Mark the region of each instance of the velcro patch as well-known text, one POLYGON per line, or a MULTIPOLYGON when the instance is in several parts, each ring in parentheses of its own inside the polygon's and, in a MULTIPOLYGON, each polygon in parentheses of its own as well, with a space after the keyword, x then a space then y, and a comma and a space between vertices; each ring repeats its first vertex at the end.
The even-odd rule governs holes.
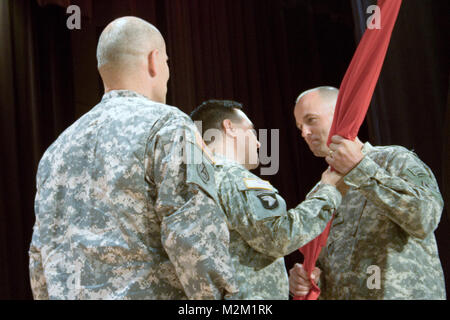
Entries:
POLYGON ((211 152, 207 146, 206 145, 199 132, 195 130, 196 142, 199 147, 203 152, 203 154, 205 154, 213 164, 215 164, 215 160, 211 152))
POLYGON ((244 183, 248 189, 260 189, 271 190, 272 192, 273 188, 272 185, 267 181, 265 180, 257 179, 245 178, 243 179, 244 183))

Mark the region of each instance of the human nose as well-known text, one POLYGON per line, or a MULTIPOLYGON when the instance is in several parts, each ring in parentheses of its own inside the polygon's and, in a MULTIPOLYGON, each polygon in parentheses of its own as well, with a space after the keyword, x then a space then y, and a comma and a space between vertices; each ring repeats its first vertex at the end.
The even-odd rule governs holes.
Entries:
POLYGON ((256 142, 256 145, 258 149, 260 148, 261 144, 258 139, 256 130, 254 129, 253 128, 252 133, 254 138, 256 142))
POLYGON ((304 139, 307 139, 305 138, 309 135, 311 135, 311 131, 309 127, 307 126, 303 126, 301 130, 301 134, 304 139))

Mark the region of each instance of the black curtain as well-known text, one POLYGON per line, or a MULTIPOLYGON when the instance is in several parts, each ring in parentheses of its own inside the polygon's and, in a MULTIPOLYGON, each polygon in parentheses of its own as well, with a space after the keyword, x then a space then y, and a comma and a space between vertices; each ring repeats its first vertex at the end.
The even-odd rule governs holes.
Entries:
POLYGON ((53 6, 40 8, 35 1, 23 0, 0 1, 0 45, 2 54, 0 56, 0 92, 1 106, 0 129, 1 135, 0 144, 1 155, 0 210, 0 299, 31 299, 28 271, 28 251, 34 219, 35 174, 39 159, 49 145, 74 119, 72 88, 70 37, 66 27, 65 9, 53 6))

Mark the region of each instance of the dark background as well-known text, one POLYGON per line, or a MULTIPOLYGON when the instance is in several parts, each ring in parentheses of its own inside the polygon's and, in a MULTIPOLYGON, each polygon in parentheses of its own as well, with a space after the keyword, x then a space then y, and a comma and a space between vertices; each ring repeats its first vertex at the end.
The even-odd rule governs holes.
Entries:
MULTIPOLYGON (((314 158, 295 126, 293 111, 295 99, 301 91, 320 85, 339 86, 369 17, 364 10, 375 1, 360 0, 95 0, 0 0, 0 166, 0 299, 32 299, 28 271, 28 251, 34 219, 35 174, 40 157, 60 133, 101 99, 103 88, 96 67, 95 51, 98 37, 103 28, 116 17, 127 15, 139 16, 156 25, 166 39, 171 75, 167 102, 188 113, 205 99, 232 99, 244 103, 246 112, 258 128, 280 129, 280 169, 276 176, 267 177, 285 198, 289 207, 295 207, 319 179, 327 164, 321 159, 314 158), (79 5, 83 16, 80 30, 69 30, 66 26, 67 15, 65 8, 70 4, 79 5)), ((449 1, 444 0, 404 0, 392 37, 386 59, 367 118, 360 132, 360 138, 376 145, 401 145, 414 150, 434 172, 447 205, 450 200, 449 155, 450 141, 448 30, 449 1)), ((448 209, 444 210, 436 235, 448 290, 450 275, 450 229, 448 209)), ((293 253, 285 259, 288 268, 301 259, 300 253, 293 253)))

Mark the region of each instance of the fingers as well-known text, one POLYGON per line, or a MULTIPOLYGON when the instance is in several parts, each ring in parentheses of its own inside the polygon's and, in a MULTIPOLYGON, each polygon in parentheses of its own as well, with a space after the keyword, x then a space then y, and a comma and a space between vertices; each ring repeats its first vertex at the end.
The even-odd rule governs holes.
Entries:
MULTIPOLYGON (((289 280, 289 288, 290 292, 296 296, 304 296, 308 294, 311 289, 311 285, 308 275, 306 271, 301 264, 296 264, 289 272, 290 275, 289 280)), ((320 276, 321 270, 316 267, 313 271, 311 275, 311 279, 312 279, 317 283, 320 276)))
POLYGON ((331 173, 331 167, 329 167, 322 173, 322 177, 325 175, 327 175, 331 173))
POLYGON ((338 180, 342 179, 343 176, 345 176, 345 174, 342 170, 342 168, 339 164, 338 160, 334 158, 330 157, 326 157, 325 160, 330 166, 334 168, 334 170, 333 172, 338 175, 339 175, 339 179, 338 180))
POLYGON ((291 286, 291 284, 289 289, 292 294, 296 296, 306 296, 309 292, 310 290, 311 289, 300 285, 295 286, 291 286))
POLYGON ((311 278, 317 283, 320 277, 321 271, 318 267, 317 267, 316 266, 312 273, 311 278))
POLYGON ((297 278, 299 278, 307 280, 308 278, 307 272, 304 269, 302 265, 303 264, 296 263, 290 271, 291 276, 292 274, 297 278))
POLYGON ((303 280, 308 281, 309 277, 307 271, 304 269, 302 264, 297 264, 293 267, 297 268, 295 269, 298 274, 303 280))
POLYGON ((298 285, 306 287, 310 286, 309 279, 307 272, 306 272, 301 264, 295 264, 293 268, 289 271, 290 275, 290 282, 292 282, 296 285, 298 285))
POLYGON ((329 145, 329 149, 334 152, 337 150, 338 150, 339 145, 336 143, 332 143, 329 145))
POLYGON ((338 144, 342 143, 342 141, 346 140, 342 137, 338 135, 334 135, 331 140, 332 143, 338 144))
MULTIPOLYGON (((289 274, 297 281, 295 282, 304 283, 309 283, 309 277, 307 271, 303 268, 302 264, 297 263, 290 269, 289 274)), ((318 278, 320 276, 321 270, 317 267, 316 266, 312 273, 311 277, 313 280, 318 278)))
MULTIPOLYGON (((290 275, 290 280, 294 285, 304 287, 302 288, 310 290, 309 289, 311 285, 310 283, 308 274, 301 264, 297 264, 289 271, 290 275)), ((316 273, 314 276, 317 276, 317 271, 316 273)))
POLYGON ((311 284, 306 280, 302 278, 303 272, 300 271, 304 268, 299 267, 302 265, 296 265, 290 270, 289 285, 289 290, 293 295, 298 296, 304 296, 308 294, 310 290, 311 286, 311 284))
POLYGON ((325 161, 330 165, 328 166, 335 168, 336 170, 335 166, 335 162, 336 160, 332 157, 330 155, 326 157, 325 156, 325 161))
POLYGON ((335 160, 330 156, 326 156, 325 159, 327 163, 328 163, 330 167, 333 167, 332 162, 335 160))

